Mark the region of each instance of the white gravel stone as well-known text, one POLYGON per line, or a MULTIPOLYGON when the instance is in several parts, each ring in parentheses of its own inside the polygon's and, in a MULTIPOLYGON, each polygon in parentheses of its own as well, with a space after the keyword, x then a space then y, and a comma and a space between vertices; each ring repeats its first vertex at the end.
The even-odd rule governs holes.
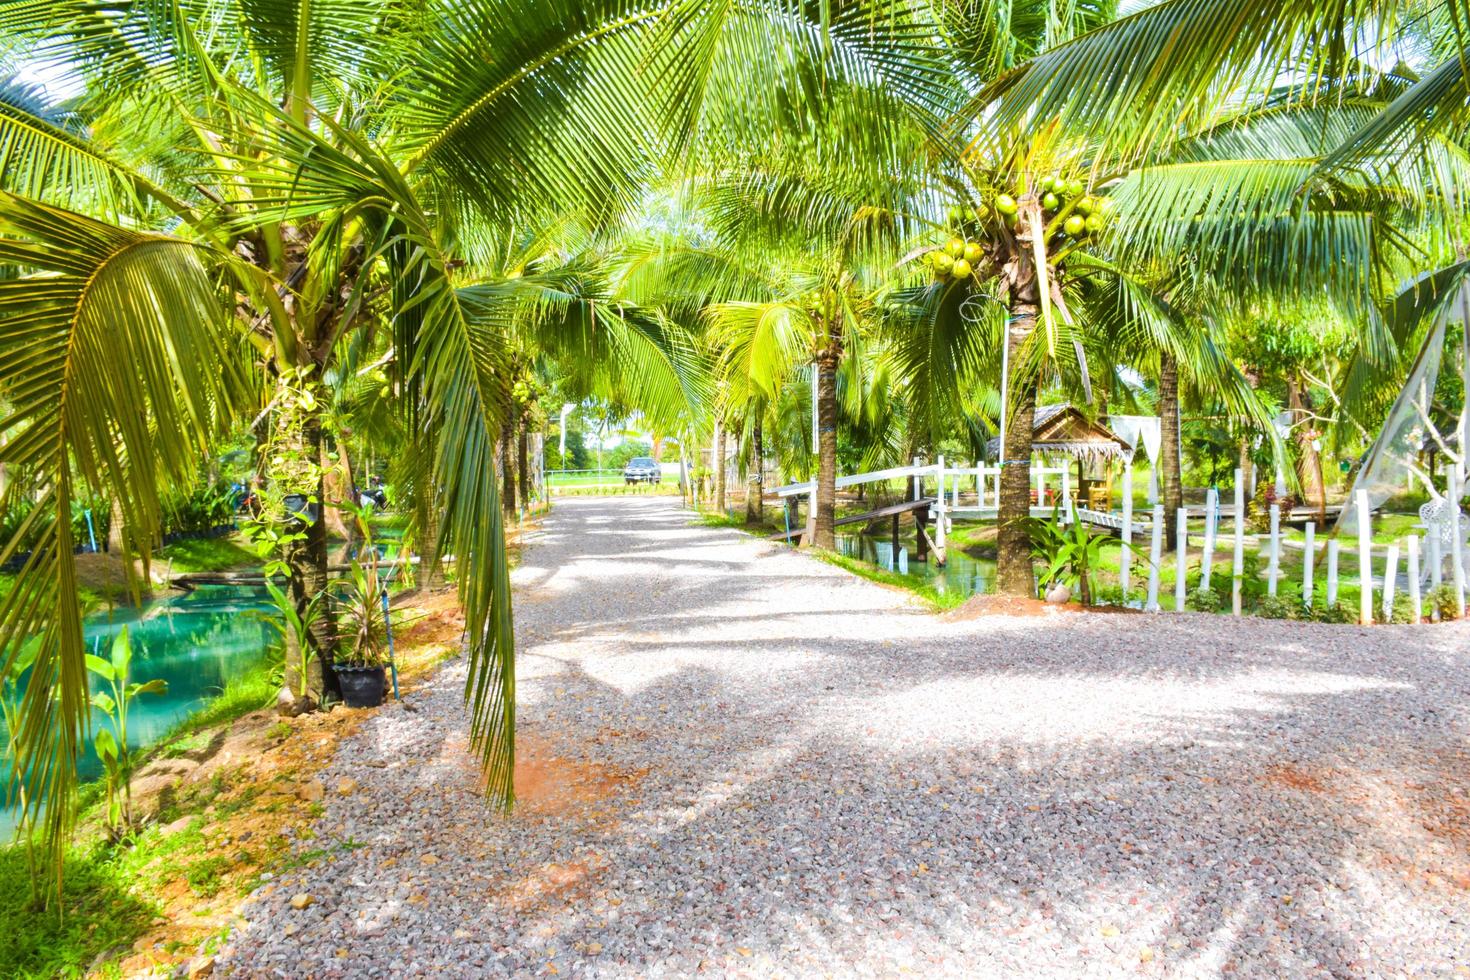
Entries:
POLYGON ((905 596, 794 552, 730 531, 697 527, 665 497, 561 500, 515 571, 521 739, 550 769, 584 781, 554 788, 581 801, 552 814, 532 798, 508 818, 485 807, 464 742, 463 664, 451 663, 403 706, 387 706, 342 745, 321 784, 355 780, 356 792, 328 795, 316 838, 297 847, 330 849, 330 859, 283 874, 250 903, 215 972, 248 976, 692 975, 995 976, 1455 976, 1470 964, 1470 626, 1358 628, 1193 614, 997 617, 953 622, 918 609, 905 596), (309 909, 288 908, 296 893, 313 895, 309 909))

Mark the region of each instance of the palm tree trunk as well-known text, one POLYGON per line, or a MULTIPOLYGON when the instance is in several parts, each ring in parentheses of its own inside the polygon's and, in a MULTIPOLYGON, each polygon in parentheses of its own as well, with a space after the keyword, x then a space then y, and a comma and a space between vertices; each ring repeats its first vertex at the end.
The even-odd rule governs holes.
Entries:
POLYGON ((715 422, 715 434, 714 457, 712 461, 712 466, 714 501, 714 510, 724 516, 726 508, 726 482, 725 475, 726 432, 722 419, 716 417, 715 422))
POLYGON ((828 346, 820 352, 814 366, 817 372, 818 467, 815 496, 812 546, 830 550, 835 548, 836 425, 837 421, 836 372, 839 361, 833 328, 828 324, 828 346))
POLYGON ((517 465, 520 489, 520 502, 523 507, 530 508, 532 493, 532 476, 529 464, 529 420, 522 414, 519 423, 517 453, 517 465))
POLYGON ((1159 407, 1161 426, 1160 460, 1162 505, 1164 509, 1164 549, 1172 551, 1176 542, 1177 512, 1182 505, 1182 474, 1181 463, 1178 367, 1174 356, 1168 350, 1160 350, 1159 407))
POLYGON ((751 468, 746 501, 746 520, 747 524, 760 523, 763 519, 763 474, 762 463, 763 457, 761 421, 758 414, 753 424, 751 448, 751 468))
POLYGON ((1313 444, 1317 434, 1314 426, 1308 422, 1311 406, 1308 392, 1303 384, 1295 377, 1287 381, 1287 398, 1299 451, 1298 476, 1306 502, 1315 507, 1319 524, 1325 525, 1325 489, 1320 454, 1313 444))
POLYGON ((499 453, 501 464, 503 511, 508 515, 514 515, 517 511, 514 453, 514 423, 508 420, 502 427, 499 453))
POLYGON ((415 502, 419 540, 417 549, 419 560, 415 573, 415 584, 417 588, 425 590, 437 589, 444 584, 442 565, 438 558, 439 530, 438 510, 433 504, 428 491, 423 489, 415 502))
POLYGON ((1037 380, 1027 372, 1018 370, 1022 345, 1035 327, 1038 308, 1035 303, 1017 301, 1012 304, 1010 324, 1007 331, 1010 371, 1005 437, 1001 450, 1001 470, 997 541, 997 592, 1003 595, 1035 597, 1036 588, 1028 523, 1031 503, 1030 463, 1037 392, 1037 380))
MULTIPOLYGON (((336 643, 335 615, 328 588, 328 565, 327 532, 324 503, 316 507, 315 519, 306 525, 304 539, 291 543, 285 558, 289 571, 288 591, 299 615, 305 617, 316 598, 321 597, 322 608, 309 625, 308 635, 310 649, 307 657, 305 687, 318 704, 330 697, 340 698, 340 689, 332 666, 336 643)), ((321 409, 326 402, 323 392, 317 392, 316 408, 306 413, 301 426, 301 455, 310 459, 321 460, 323 447, 321 409)), ((318 501, 325 500, 324 483, 320 479, 314 492, 318 501)), ((287 677, 288 687, 295 691, 301 690, 299 679, 293 687, 287 677)), ((295 665, 299 670, 301 657, 295 665)))
POLYGON ((343 513, 343 502, 351 498, 351 475, 344 475, 346 455, 344 447, 338 446, 339 461, 334 463, 330 458, 329 448, 324 438, 319 461, 323 472, 323 516, 328 537, 352 542, 354 536, 343 513))

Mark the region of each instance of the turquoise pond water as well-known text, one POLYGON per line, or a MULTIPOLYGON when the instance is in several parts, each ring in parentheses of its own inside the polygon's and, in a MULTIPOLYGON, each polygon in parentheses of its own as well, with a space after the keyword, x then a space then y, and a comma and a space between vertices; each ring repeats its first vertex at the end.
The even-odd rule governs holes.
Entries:
POLYGON ((902 574, 916 583, 932 585, 939 593, 957 592, 965 597, 990 591, 994 583, 996 565, 994 561, 974 559, 954 549, 950 549, 945 566, 938 565, 931 556, 928 562, 915 560, 915 542, 912 535, 900 536, 899 551, 895 554, 890 537, 878 535, 837 534, 837 549, 841 554, 864 561, 877 567, 902 574))
MULTIPOLYGON (((258 664, 264 657, 275 633, 253 613, 268 608, 261 591, 228 587, 201 587, 195 591, 150 602, 139 608, 118 608, 93 614, 85 620, 85 634, 89 647, 106 660, 114 637, 126 625, 133 650, 132 679, 135 683, 162 677, 168 684, 167 694, 139 696, 133 703, 128 718, 128 743, 137 747, 155 742, 175 724, 222 691, 229 678, 240 675, 258 664)), ((84 781, 101 775, 101 763, 89 749, 78 767, 84 781)), ((13 812, 0 810, 0 835, 7 835, 14 822, 13 812)), ((93 691, 106 683, 93 677, 93 691)), ((94 711, 93 725, 105 724, 94 711)))

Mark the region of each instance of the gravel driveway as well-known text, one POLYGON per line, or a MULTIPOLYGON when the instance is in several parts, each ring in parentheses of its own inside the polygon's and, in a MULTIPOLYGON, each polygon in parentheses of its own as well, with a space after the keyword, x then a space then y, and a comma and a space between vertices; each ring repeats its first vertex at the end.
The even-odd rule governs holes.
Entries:
POLYGON ((328 799, 317 838, 299 845, 326 853, 261 890, 216 968, 250 976, 714 975, 851 976, 1456 976, 1470 973, 1470 632, 1458 625, 1369 629, 1189 614, 941 618, 909 604, 902 594, 738 532, 697 527, 665 497, 560 500, 516 571, 523 804, 511 818, 486 812, 465 747, 460 664, 362 726, 324 776, 328 799))

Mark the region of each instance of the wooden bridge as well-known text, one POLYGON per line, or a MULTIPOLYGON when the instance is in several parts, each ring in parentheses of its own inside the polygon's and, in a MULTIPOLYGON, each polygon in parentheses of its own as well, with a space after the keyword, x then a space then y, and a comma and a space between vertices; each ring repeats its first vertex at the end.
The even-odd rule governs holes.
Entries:
MULTIPOLYGON (((947 467, 941 455, 934 464, 925 464, 916 459, 913 465, 838 477, 835 482, 838 489, 903 479, 912 483, 911 498, 835 520, 836 527, 892 518, 895 551, 900 517, 911 512, 919 532, 916 558, 926 560, 931 550, 940 564, 946 563, 946 538, 953 516, 993 520, 999 515, 1001 467, 983 464, 972 467, 947 467), (934 494, 925 493, 925 480, 934 479, 934 494), (961 485, 973 486, 962 501, 961 485)), ((1122 515, 1080 506, 1075 511, 1078 520, 1098 530, 1133 539, 1145 539, 1150 532, 1151 520, 1134 520, 1129 507, 1122 515), (1123 533, 1126 521, 1129 533, 1123 533)), ((1031 466, 1030 471, 1033 499, 1045 501, 1049 492, 1062 501, 1071 498, 1071 476, 1068 467, 1031 466)), ((806 496, 809 501, 815 489, 814 480, 777 487, 774 492, 781 499, 806 496)), ((1030 508, 1031 516, 1044 520, 1059 512, 1062 522, 1070 521, 1067 509, 1039 503, 1030 508)), ((804 525, 771 535, 772 540, 789 540, 806 534, 804 525)))

